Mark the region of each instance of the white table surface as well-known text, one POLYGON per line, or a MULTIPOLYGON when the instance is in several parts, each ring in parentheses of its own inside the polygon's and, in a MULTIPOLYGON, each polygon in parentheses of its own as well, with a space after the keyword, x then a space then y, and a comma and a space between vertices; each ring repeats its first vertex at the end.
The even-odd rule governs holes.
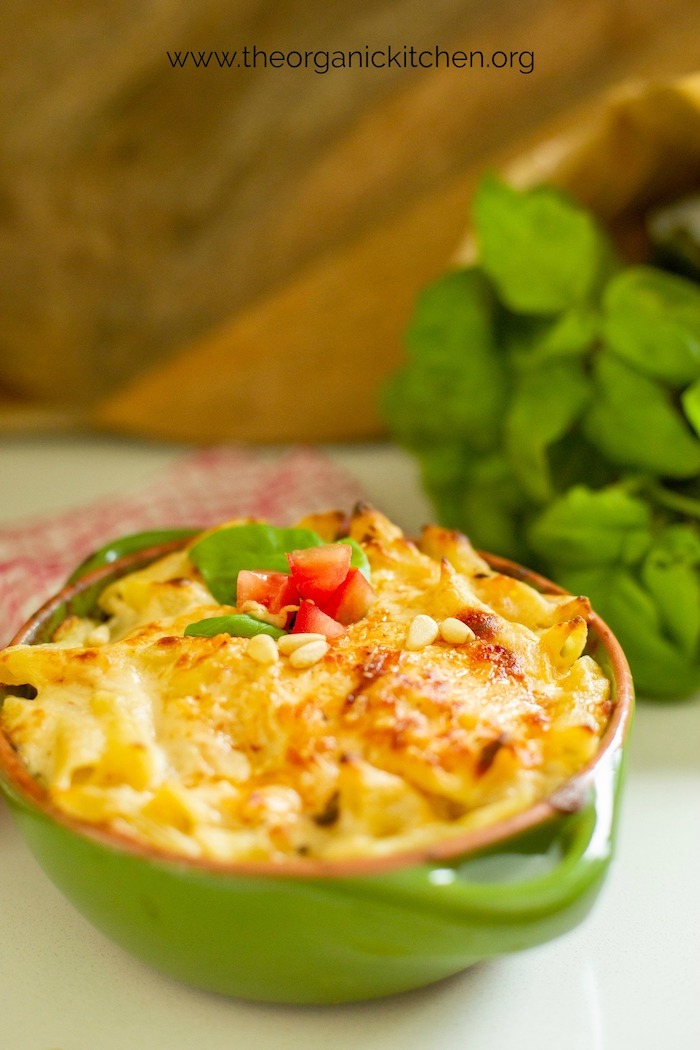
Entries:
MULTIPOLYGON (((14 830, 6 806, 0 803, 0 1050, 327 1050, 455 1050, 469 1047, 481 1050, 697 1050, 700 1046, 700 700, 678 704, 638 704, 617 857, 593 912, 580 928, 551 944, 477 967, 429 989, 373 1003, 339 1007, 299 1008, 249 1004, 190 990, 144 967, 91 928, 49 883, 14 830)), ((0 442, 0 520, 61 509, 129 487, 179 454, 182 449, 97 438, 11 438, 0 442)), ((374 447, 328 449, 336 460, 355 472, 372 500, 409 531, 430 518, 411 460, 395 451, 374 447)))

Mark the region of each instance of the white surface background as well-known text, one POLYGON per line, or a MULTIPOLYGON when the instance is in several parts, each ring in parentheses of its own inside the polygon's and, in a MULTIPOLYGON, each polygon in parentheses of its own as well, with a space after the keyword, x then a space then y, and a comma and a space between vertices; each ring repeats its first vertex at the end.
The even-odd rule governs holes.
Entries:
MULTIPOLYGON (((274 1007, 227 1000, 185 988, 147 969, 92 929, 47 881, 14 830, 6 806, 0 801, 0 1050, 327 1050, 463 1050, 542 1050, 698 1050, 700 1046, 700 699, 682 704, 638 704, 617 857, 592 915, 575 931, 549 945, 477 967, 429 989, 370 1004, 317 1008, 274 1007)), ((7 439, 0 444, 0 521, 65 508, 139 483, 182 450, 95 438, 62 438, 7 439)), ((358 476, 369 498, 410 532, 431 517, 410 459, 393 450, 330 448, 329 453, 358 476)))

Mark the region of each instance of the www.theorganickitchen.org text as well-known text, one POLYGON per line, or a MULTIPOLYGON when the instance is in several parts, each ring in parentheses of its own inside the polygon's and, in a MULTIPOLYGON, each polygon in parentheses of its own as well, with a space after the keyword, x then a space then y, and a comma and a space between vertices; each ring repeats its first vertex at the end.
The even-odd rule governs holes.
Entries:
POLYGON ((535 66, 535 54, 533 50, 449 50, 436 45, 430 48, 420 48, 404 44, 397 47, 390 45, 380 48, 367 46, 356 49, 320 50, 271 50, 249 45, 229 50, 188 50, 166 51, 167 58, 174 69, 194 68, 201 69, 300 69, 322 74, 341 69, 371 70, 392 69, 417 69, 508 70, 526 74, 533 73, 535 66))

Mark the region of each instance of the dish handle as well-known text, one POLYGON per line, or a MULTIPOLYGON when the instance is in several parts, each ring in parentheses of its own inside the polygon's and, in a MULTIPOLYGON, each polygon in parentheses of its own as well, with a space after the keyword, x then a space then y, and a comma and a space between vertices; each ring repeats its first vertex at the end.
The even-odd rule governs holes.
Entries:
POLYGON ((372 881, 371 895, 413 912, 418 911, 470 931, 470 939, 479 958, 531 946, 567 931, 583 918, 595 900, 613 854, 617 817, 617 801, 623 773, 623 750, 611 749, 598 763, 587 787, 585 802, 574 812, 559 813, 543 825, 475 855, 439 860, 409 871, 397 872, 372 881))

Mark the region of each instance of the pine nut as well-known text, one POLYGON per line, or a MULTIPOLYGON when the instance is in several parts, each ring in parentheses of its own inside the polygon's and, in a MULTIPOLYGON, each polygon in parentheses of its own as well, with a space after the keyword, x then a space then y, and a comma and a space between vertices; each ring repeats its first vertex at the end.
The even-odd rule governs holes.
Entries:
POLYGON ((276 642, 271 636, 264 634, 257 634, 249 639, 246 650, 247 654, 258 663, 267 665, 275 663, 279 658, 279 654, 276 642))
POLYGON ((325 639, 321 638, 306 643, 293 651, 289 657, 289 663, 296 668, 304 668, 309 667, 321 660, 329 649, 329 644, 325 639))
POLYGON ((438 623, 431 617, 424 614, 417 614, 413 619, 409 626, 405 644, 406 649, 414 651, 420 650, 435 641, 438 635, 438 623))
POLYGON ((442 639, 446 642, 453 645, 461 645, 477 637, 471 628, 456 617, 448 617, 441 622, 439 632, 442 639))
POLYGON ((290 634, 282 636, 278 641, 278 647, 280 652, 285 655, 289 655, 302 646, 313 641, 326 641, 325 636, 319 633, 299 633, 297 634, 290 634))

